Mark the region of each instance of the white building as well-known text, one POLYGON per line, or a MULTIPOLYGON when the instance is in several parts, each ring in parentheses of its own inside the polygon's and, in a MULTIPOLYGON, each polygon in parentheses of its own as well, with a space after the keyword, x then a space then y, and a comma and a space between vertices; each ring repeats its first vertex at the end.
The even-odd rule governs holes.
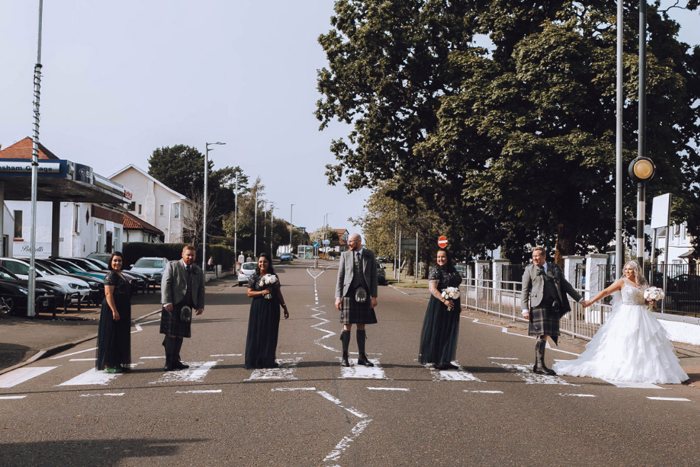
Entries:
POLYGON ((697 262, 694 256, 693 239, 688 230, 687 223, 673 224, 668 228, 658 229, 656 245, 657 251, 661 251, 658 257, 658 263, 664 262, 664 254, 667 230, 670 233, 668 247, 668 264, 687 264, 694 266, 697 262))
POLYGON ((128 188, 132 194, 132 203, 128 208, 130 213, 164 233, 164 243, 184 243, 186 238, 186 231, 187 221, 192 215, 192 201, 185 196, 173 190, 151 176, 147 172, 132 164, 110 176, 111 180, 128 188))

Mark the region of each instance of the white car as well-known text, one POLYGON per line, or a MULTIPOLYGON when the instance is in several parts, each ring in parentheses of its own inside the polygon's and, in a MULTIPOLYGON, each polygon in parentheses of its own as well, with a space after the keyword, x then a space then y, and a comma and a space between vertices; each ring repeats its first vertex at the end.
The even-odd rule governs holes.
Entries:
MULTIPOLYGON (((76 297, 76 294, 79 294, 81 300, 88 297, 92 291, 89 284, 81 279, 69 276, 57 274, 53 274, 39 264, 35 264, 37 282, 44 281, 54 283, 65 289, 70 295, 76 297)), ((0 265, 7 269, 23 280, 28 280, 29 262, 23 260, 12 258, 0 258, 0 265)))
POLYGON ((135 264, 132 264, 129 270, 147 276, 150 283, 160 286, 163 272, 168 262, 167 258, 161 257, 142 257, 137 260, 135 264))
POLYGON ((249 283, 248 282, 249 277, 254 274, 257 266, 257 262, 245 262, 240 266, 238 273, 238 282, 239 286, 249 283))

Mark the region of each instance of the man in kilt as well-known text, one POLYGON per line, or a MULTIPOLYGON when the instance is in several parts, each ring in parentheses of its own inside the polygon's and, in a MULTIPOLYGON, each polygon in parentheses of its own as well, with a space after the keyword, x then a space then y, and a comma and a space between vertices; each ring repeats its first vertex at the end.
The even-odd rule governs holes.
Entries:
POLYGON ((532 263, 525 268, 522 280, 522 313, 524 318, 529 320, 528 334, 536 336, 534 373, 538 374, 557 375, 554 371, 545 366, 544 358, 547 336, 551 337, 556 345, 558 342, 560 318, 570 310, 567 294, 579 302, 583 299, 565 278, 559 266, 552 262, 547 263, 544 249, 536 246, 532 251, 532 263))
POLYGON ((194 264, 196 257, 196 251, 194 246, 188 245, 182 249, 182 259, 169 262, 164 269, 161 286, 161 301, 163 305, 161 316, 160 333, 165 335, 163 342, 166 356, 165 371, 181 370, 190 367, 180 361, 180 352, 184 337, 191 338, 191 322, 192 310, 198 315, 203 314, 205 291, 205 278, 200 268, 194 264), (185 306, 189 307, 190 313, 182 313, 185 306))
POLYGON ((362 241, 359 234, 354 233, 349 236, 348 242, 349 250, 342 253, 339 266, 335 291, 335 306, 341 312, 340 321, 344 326, 340 338, 342 345, 342 366, 349 367, 348 352, 351 335, 352 324, 357 324, 357 331, 356 336, 359 355, 358 364, 370 367, 375 365, 367 359, 365 352, 365 344, 366 338, 365 325, 377 323, 374 309, 377 304, 377 268, 375 256, 371 250, 362 248, 362 241))

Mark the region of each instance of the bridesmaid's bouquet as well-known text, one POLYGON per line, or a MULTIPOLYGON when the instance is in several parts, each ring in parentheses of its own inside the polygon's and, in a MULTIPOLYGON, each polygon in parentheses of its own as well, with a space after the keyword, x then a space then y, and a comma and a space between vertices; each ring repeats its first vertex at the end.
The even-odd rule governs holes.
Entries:
POLYGON ((663 300, 665 295, 662 289, 657 287, 648 287, 644 292, 644 297, 646 301, 650 303, 649 307, 650 311, 654 311, 655 307, 655 302, 659 300, 663 300))
MULTIPOLYGON (((454 287, 446 287, 441 293, 443 299, 457 299, 460 297, 460 293, 458 288, 454 287)), ((453 308, 447 308, 450 310, 453 308)))
MULTIPOLYGON (((270 274, 266 274, 261 278, 260 283, 260 287, 264 287, 267 285, 271 285, 276 284, 278 280, 276 275, 270 274)), ((268 293, 263 296, 264 298, 268 300, 272 298, 272 295, 268 293)))

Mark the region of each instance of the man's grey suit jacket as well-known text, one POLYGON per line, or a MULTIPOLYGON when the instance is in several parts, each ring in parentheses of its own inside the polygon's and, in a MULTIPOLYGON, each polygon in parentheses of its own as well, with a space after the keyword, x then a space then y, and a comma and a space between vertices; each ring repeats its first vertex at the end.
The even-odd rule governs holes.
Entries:
MULTIPOLYGON (((537 307, 542 303, 545 280, 538 267, 531 263, 525 269, 522 280, 522 293, 521 310, 528 310, 532 307, 537 307)), ((570 311, 570 306, 565 294, 567 294, 573 298, 578 302, 582 298, 576 291, 572 285, 565 279, 560 267, 554 263, 547 263, 548 275, 552 275, 559 299, 561 312, 565 312, 570 311)))
MULTIPOLYGON (((335 297, 340 298, 345 297, 349 290, 354 275, 353 266, 353 256, 354 252, 350 251, 346 251, 341 254, 335 291, 335 297)), ((377 266, 375 256, 371 250, 362 249, 362 269, 367 284, 370 290, 368 291, 371 297, 377 297, 378 288, 377 275, 377 266)))
MULTIPOLYGON (((184 300, 187 288, 187 273, 182 261, 178 260, 168 262, 163 273, 161 285, 161 301, 164 305, 168 303, 179 304, 184 300)), ((195 305, 195 309, 204 309, 205 285, 204 277, 201 270, 198 266, 193 264, 191 273, 192 287, 192 299, 195 305)))

